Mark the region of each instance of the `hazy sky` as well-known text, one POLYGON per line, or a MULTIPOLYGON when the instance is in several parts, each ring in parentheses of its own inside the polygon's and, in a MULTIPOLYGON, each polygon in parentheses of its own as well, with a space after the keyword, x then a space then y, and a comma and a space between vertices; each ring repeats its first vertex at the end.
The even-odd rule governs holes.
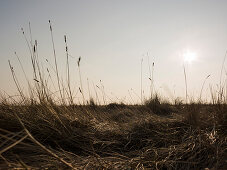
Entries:
POLYGON ((30 55, 21 31, 21 27, 23 27, 28 38, 29 34, 28 23, 31 22, 32 32, 33 39, 37 39, 39 48, 39 56, 44 62, 43 67, 51 67, 45 63, 45 58, 53 62, 53 54, 48 21, 50 19, 52 23, 58 63, 63 77, 65 68, 66 58, 64 40, 63 36, 67 35, 68 39, 69 53, 74 57, 70 57, 70 67, 72 71, 71 75, 75 89, 78 89, 79 83, 78 72, 76 62, 79 56, 81 56, 81 70, 85 92, 87 89, 87 78, 89 79, 91 92, 93 88, 92 82, 100 86, 100 79, 105 88, 105 92, 114 100, 123 100, 125 95, 129 99, 130 94, 135 101, 139 101, 140 89, 141 60, 143 57, 143 87, 145 96, 149 95, 149 73, 147 52, 150 57, 150 63, 155 62, 154 73, 154 81, 156 90, 168 97, 172 95, 183 96, 185 88, 184 82, 183 61, 183 56, 187 50, 196 55, 196 59, 189 63, 185 63, 188 80, 188 87, 190 96, 197 97, 206 76, 211 75, 207 81, 204 88, 204 98, 209 92, 209 84, 216 86, 219 82, 221 66, 227 47, 227 0, 221 0, 126 0, 74 0, 70 1, 44 0, 35 1, 29 0, 0 0, 0 74, 1 80, 0 89, 6 91, 11 94, 16 91, 8 65, 8 60, 10 60, 14 66, 22 85, 24 81, 24 77, 13 51, 18 53, 27 74, 31 75, 30 55))

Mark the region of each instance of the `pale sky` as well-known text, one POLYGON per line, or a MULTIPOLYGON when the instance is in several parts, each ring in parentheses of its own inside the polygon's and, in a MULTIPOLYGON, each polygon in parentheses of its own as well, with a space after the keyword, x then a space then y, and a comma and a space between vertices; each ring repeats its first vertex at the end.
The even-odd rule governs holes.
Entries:
POLYGON ((111 99, 119 102, 124 100, 129 101, 131 96, 133 100, 139 102, 140 90, 141 60, 143 57, 143 63, 142 70, 144 96, 148 96, 150 83, 147 52, 150 57, 150 64, 155 61, 154 74, 154 79, 155 89, 165 96, 171 98, 171 96, 184 96, 185 87, 183 65, 184 59, 183 57, 187 51, 196 56, 192 62, 185 61, 188 83, 189 96, 197 98, 204 80, 207 75, 211 75, 204 87, 203 97, 209 96, 209 84, 215 87, 219 83, 221 67, 227 48, 227 0, 221 0, 102 0, 68 0, 64 1, 50 0, 41 0, 37 1, 29 0, 0 0, 0 76, 1 78, 0 89, 12 95, 14 94, 16 90, 7 61, 10 60, 15 68, 18 78, 26 90, 25 78, 14 54, 15 50, 20 58, 24 66, 26 73, 31 76, 32 71, 30 57, 28 48, 21 32, 22 26, 29 40, 29 34, 28 23, 31 22, 32 34, 32 38, 38 40, 39 52, 39 56, 44 63, 43 67, 51 67, 45 63, 45 59, 50 60, 53 64, 53 53, 48 22, 49 18, 52 23, 58 63, 61 71, 61 76, 64 77, 66 59, 64 39, 65 34, 68 38, 69 53, 74 57, 70 57, 70 65, 72 81, 72 86, 77 90, 79 86, 79 76, 76 63, 79 56, 81 56, 81 69, 84 91, 87 91, 87 77, 89 81, 91 93, 94 95, 92 81, 96 85, 100 86, 101 79, 106 93, 111 99))

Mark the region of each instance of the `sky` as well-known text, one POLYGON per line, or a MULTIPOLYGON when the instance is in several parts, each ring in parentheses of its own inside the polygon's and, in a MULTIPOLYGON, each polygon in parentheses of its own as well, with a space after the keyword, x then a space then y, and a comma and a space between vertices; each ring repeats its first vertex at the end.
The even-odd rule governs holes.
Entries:
MULTIPOLYGON (((8 59, 12 63, 22 87, 26 92, 26 82, 21 68, 13 52, 18 54, 27 75, 32 81, 32 70, 29 51, 21 30, 24 29, 26 37, 30 40, 29 27, 29 22, 31 23, 32 39, 38 41, 38 53, 44 69, 51 68, 51 64, 45 63, 46 58, 54 66, 54 58, 48 19, 52 22, 54 40, 58 63, 61 77, 65 77, 66 59, 64 36, 66 34, 70 58, 71 82, 75 93, 81 101, 81 97, 77 92, 80 85, 77 61, 81 55, 81 74, 84 92, 88 97, 88 90, 94 97, 96 89, 101 96, 96 86, 103 87, 106 94, 110 100, 118 102, 140 102, 141 92, 141 74, 143 97, 149 97, 150 93, 149 67, 154 61, 153 76, 155 91, 171 100, 177 97, 185 97, 185 91, 184 66, 186 71, 189 98, 197 98, 206 77, 210 75, 204 84, 203 99, 209 98, 210 93, 209 86, 216 87, 220 80, 220 72, 227 48, 227 0, 221 0, 127 0, 41 0, 37 1, 29 0, 0 0, 0 91, 14 96, 16 89, 8 64, 8 59), (189 59, 184 58, 189 55, 189 59)), ((53 79, 57 76, 53 75, 53 79)))

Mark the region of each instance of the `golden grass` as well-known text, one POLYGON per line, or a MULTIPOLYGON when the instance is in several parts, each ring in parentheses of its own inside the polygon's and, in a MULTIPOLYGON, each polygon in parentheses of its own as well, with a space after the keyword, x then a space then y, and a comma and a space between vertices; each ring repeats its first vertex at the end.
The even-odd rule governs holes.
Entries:
POLYGON ((171 105, 173 111, 167 114, 165 113, 154 114, 150 106, 134 106, 113 104, 105 106, 96 106, 95 109, 90 106, 73 106, 39 105, 21 106, 2 104, 0 108, 0 119, 1 141, 0 145, 1 155, 4 159, 0 159, 0 166, 7 168, 23 168, 24 164, 28 168, 60 168, 91 169, 101 168, 108 169, 138 169, 142 168, 161 169, 181 169, 185 168, 194 169, 214 168, 223 170, 226 166, 226 129, 227 121, 226 105, 197 105, 177 106, 171 105))
MULTIPOLYGON (((51 76, 47 68, 48 78, 55 78, 58 85, 58 95, 54 96, 41 69, 37 49, 37 40, 34 45, 31 37, 31 43, 26 39, 27 44, 30 50, 33 70, 33 83, 29 81, 24 71, 23 66, 18 56, 17 57, 28 84, 29 96, 25 95, 17 78, 14 68, 9 61, 10 69, 19 94, 17 98, 10 96, 2 96, 0 106, 0 169, 11 169, 15 168, 28 169, 143 169, 227 169, 227 135, 226 131, 227 127, 227 106, 224 86, 220 82, 220 91, 216 93, 211 89, 212 99, 212 104, 206 103, 202 104, 201 97, 204 84, 203 84, 198 102, 192 103, 188 103, 188 95, 186 91, 186 104, 179 99, 176 99, 174 104, 162 100, 159 96, 154 94, 153 87, 151 87, 151 98, 140 105, 129 105, 114 103, 105 105, 101 105, 96 93, 96 100, 93 99, 89 91, 90 100, 86 106, 80 70, 80 57, 77 62, 79 71, 80 84, 79 88, 83 98, 83 105, 74 102, 74 97, 71 88, 67 40, 65 35, 67 72, 66 85, 60 82, 60 73, 58 72, 57 61, 53 39, 52 27, 50 22, 51 36, 54 54, 55 68, 54 75, 51 76), (68 96, 66 99, 62 96, 68 96)), ((104 88, 101 82, 103 97, 103 102, 106 103, 104 88)), ((153 86, 153 62, 152 77, 150 72, 151 86, 153 86)), ((141 101, 143 97, 141 84, 141 101)))

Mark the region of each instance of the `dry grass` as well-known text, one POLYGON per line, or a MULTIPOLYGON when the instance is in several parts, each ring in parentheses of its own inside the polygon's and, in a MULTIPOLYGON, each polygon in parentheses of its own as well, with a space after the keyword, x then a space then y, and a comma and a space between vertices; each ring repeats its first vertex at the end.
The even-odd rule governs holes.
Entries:
POLYGON ((227 120, 227 105, 190 105, 179 108, 171 106, 174 111, 168 114, 163 113, 158 115, 152 112, 149 106, 130 106, 113 104, 108 106, 96 106, 96 108, 89 106, 69 106, 41 105, 19 106, 2 104, 0 108, 0 124, 1 138, 0 149, 1 151, 0 168, 62 168, 94 169, 98 168, 111 169, 139 169, 143 168, 160 169, 202 169, 206 168, 225 169, 227 164, 226 160, 227 138, 226 130, 227 120))
MULTIPOLYGON (((74 96, 71 87, 67 40, 65 35, 67 72, 66 85, 60 82, 62 79, 57 66, 57 60, 53 38, 53 31, 50 22, 50 29, 54 55, 55 73, 51 76, 48 68, 48 78, 56 80, 59 94, 53 97, 53 93, 49 87, 48 81, 45 77, 44 72, 41 68, 37 51, 37 42, 36 40, 34 46, 31 39, 31 46, 25 36, 30 51, 33 70, 33 83, 29 81, 24 71, 28 86, 29 96, 25 95, 18 80, 14 69, 10 62, 9 63, 13 78, 19 93, 19 97, 15 98, 8 96, 2 96, 0 106, 0 169, 43 169, 47 168, 52 169, 166 169, 227 169, 227 112, 226 95, 227 89, 221 88, 217 94, 211 89, 213 104, 202 104, 201 99, 201 94, 197 103, 184 104, 181 100, 176 99, 174 104, 162 101, 159 96, 154 95, 153 87, 151 87, 151 99, 146 101, 141 105, 129 105, 113 103, 108 105, 96 105, 100 102, 96 94, 96 100, 91 98, 87 105, 85 105, 84 89, 82 87, 82 80, 80 70, 80 57, 78 63, 80 83, 80 89, 83 99, 83 105, 74 104, 74 96), (56 96, 60 96, 60 99, 56 100, 56 96)), ((151 86, 153 86, 153 67, 152 69, 152 78, 150 74, 151 86)), ((105 95, 103 86, 103 100, 105 104, 105 95)), ((220 83, 220 87, 225 87, 226 84, 220 83)), ((24 69, 22 64, 17 56, 23 71, 24 69)))

